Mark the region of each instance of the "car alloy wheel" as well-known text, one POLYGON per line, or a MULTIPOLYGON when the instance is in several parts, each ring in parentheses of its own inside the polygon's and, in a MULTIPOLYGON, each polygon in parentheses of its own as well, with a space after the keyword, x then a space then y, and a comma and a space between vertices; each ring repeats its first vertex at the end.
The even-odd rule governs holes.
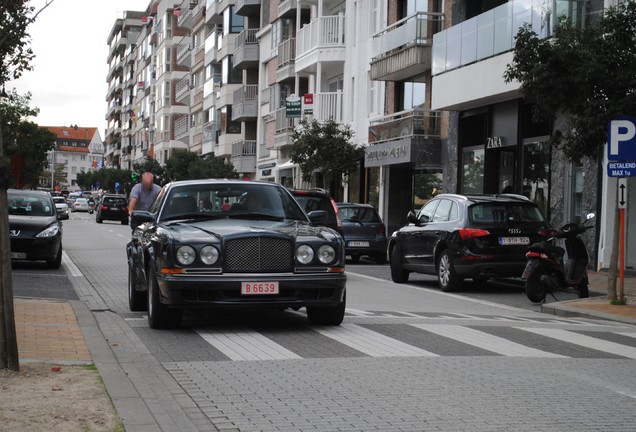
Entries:
POLYGON ((441 289, 445 292, 449 292, 456 291, 460 286, 462 281, 460 277, 456 274, 452 260, 452 259, 447 250, 444 250, 440 256, 438 266, 438 279, 441 289))

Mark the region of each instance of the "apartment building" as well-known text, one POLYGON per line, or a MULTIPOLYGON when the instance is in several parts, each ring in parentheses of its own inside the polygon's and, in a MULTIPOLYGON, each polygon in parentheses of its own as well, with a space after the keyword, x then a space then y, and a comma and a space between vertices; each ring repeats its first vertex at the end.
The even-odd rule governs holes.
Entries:
MULTIPOLYGON (((444 4, 445 20, 444 29, 433 36, 431 109, 450 111, 443 191, 466 193, 501 193, 505 186, 510 186, 513 192, 525 195, 537 204, 556 227, 574 219, 589 211, 598 211, 597 226, 612 226, 612 218, 600 211, 598 189, 604 182, 597 160, 588 160, 578 166, 567 161, 562 154, 546 142, 555 125, 535 123, 532 118, 532 106, 521 97, 518 82, 505 83, 503 73, 513 59, 514 37, 523 23, 529 23, 540 37, 552 37, 551 30, 558 18, 566 17, 582 27, 599 17, 605 5, 603 1, 505 0, 446 0, 444 4)), ((606 266, 609 261, 609 251, 606 246, 599 254, 599 264, 606 266)), ((599 244, 611 245, 611 236, 604 235, 608 241, 599 244)), ((606 196, 616 196, 606 186, 606 196)))
POLYGON ((55 184, 50 187, 57 186, 61 189, 72 190, 78 190, 77 179, 78 174, 92 171, 103 165, 104 145, 97 127, 79 127, 75 125, 68 126, 44 126, 57 137, 52 150, 48 152, 49 169, 57 174, 62 170, 63 178, 54 177, 55 184))

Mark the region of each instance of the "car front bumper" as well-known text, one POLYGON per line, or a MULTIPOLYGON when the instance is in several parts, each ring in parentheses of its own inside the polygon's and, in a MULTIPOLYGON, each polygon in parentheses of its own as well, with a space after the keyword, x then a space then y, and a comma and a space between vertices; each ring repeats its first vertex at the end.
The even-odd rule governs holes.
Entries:
POLYGON ((343 301, 347 276, 343 273, 298 274, 294 273, 282 273, 280 274, 224 274, 200 276, 196 275, 172 275, 158 274, 157 279, 161 294, 161 302, 168 305, 194 307, 198 306, 207 307, 241 307, 245 306, 280 307, 335 306, 343 301), (241 295, 241 282, 279 282, 279 294, 271 295, 241 295))
POLYGON ((56 237, 28 239, 11 239, 10 248, 11 258, 14 260, 28 260, 32 261, 41 260, 51 261, 56 258, 61 246, 61 236, 54 236, 56 237))

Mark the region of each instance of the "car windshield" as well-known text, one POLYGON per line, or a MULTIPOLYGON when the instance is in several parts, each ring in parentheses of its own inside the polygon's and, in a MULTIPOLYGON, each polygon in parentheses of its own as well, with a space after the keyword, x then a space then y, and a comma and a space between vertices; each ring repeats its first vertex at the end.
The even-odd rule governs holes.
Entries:
POLYGON ((26 192, 8 192, 8 198, 9 206, 8 211, 9 215, 42 216, 51 216, 55 214, 55 209, 50 199, 38 195, 30 194, 26 192))
POLYGON ((241 182, 239 183, 218 183, 187 185, 172 188, 162 207, 161 214, 161 220, 194 219, 236 218, 243 218, 261 220, 283 220, 287 219, 300 220, 307 220, 302 210, 284 188, 270 185, 251 182, 241 182))
POLYGON ((504 203, 496 202, 494 203, 483 203, 471 206, 469 209, 469 216, 472 221, 478 224, 489 225, 503 225, 511 223, 531 223, 544 222, 544 218, 539 209, 534 204, 516 203, 504 203))
POLYGON ((367 207, 357 207, 353 206, 349 207, 345 206, 343 207, 339 207, 339 212, 342 220, 348 221, 365 222, 380 222, 379 217, 373 208, 367 207))

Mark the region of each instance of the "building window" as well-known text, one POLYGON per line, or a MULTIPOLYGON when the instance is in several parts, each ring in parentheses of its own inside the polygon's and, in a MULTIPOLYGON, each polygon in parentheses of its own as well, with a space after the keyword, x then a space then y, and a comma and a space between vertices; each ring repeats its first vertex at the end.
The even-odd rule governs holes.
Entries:
POLYGON ((462 193, 466 194, 475 193, 479 194, 484 193, 484 173, 485 149, 483 145, 479 146, 469 147, 462 149, 462 193))
POLYGON ((242 83, 242 70, 238 69, 234 69, 233 64, 233 55, 229 55, 222 60, 222 84, 242 83))
POLYGON ((224 34, 233 33, 240 33, 244 28, 244 20, 243 16, 235 14, 234 9, 235 7, 232 5, 225 9, 223 16, 224 16, 223 29, 224 34))
POLYGON ((72 166, 71 168, 71 172, 72 174, 76 174, 77 172, 77 168, 76 166, 72 166))

